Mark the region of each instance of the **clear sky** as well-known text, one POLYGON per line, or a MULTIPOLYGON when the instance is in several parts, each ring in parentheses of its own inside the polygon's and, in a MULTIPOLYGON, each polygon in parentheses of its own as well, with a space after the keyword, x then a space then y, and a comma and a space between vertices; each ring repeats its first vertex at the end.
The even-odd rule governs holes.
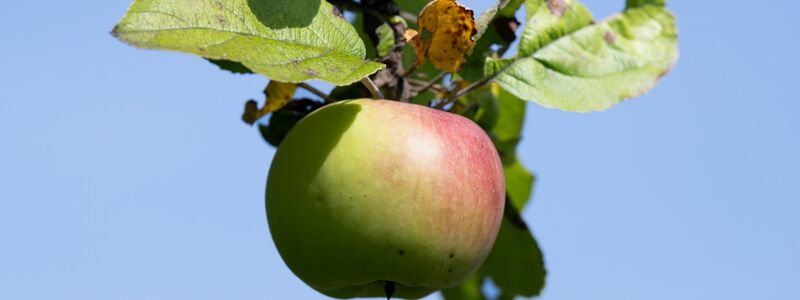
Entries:
MULTIPOLYGON (((265 179, 274 150, 262 141, 256 130, 238 120, 246 98, 260 98, 266 78, 225 74, 196 56, 132 49, 107 34, 126 9, 130 0, 103 1, 7 1, 0 10, 0 280, 0 299, 325 299, 291 274, 279 257, 268 234, 263 205, 265 179)), ((531 104, 520 152, 522 161, 538 174, 533 199, 524 214, 543 248, 550 275, 541 300, 691 299, 800 299, 800 99, 797 95, 800 65, 800 19, 796 15, 800 5, 793 1, 672 1, 668 3, 678 17, 681 57, 675 69, 652 92, 601 113, 577 114, 545 109, 531 104)), ((599 19, 621 8, 624 0, 585 1, 599 19)), ((479 12, 489 4, 465 0, 479 12)))

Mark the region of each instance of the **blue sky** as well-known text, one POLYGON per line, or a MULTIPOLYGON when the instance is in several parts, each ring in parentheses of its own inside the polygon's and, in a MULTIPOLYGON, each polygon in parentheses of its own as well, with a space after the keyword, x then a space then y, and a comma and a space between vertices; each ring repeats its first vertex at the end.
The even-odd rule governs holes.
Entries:
MULTIPOLYGON (((263 206, 264 183, 274 150, 260 139, 256 130, 238 120, 245 100, 260 97, 266 78, 228 74, 193 56, 129 48, 107 34, 128 6, 128 0, 108 1, 10 1, 0 11, 0 53, 3 58, 0 85, 0 299, 326 299, 295 278, 280 259, 269 237, 263 206)), ((668 1, 679 20, 681 58, 676 67, 651 93, 597 114, 572 114, 530 105, 520 159, 538 175, 532 202, 524 214, 542 246, 550 275, 541 299, 800 299, 800 184, 800 120, 800 99, 797 95, 800 43, 795 29, 800 27, 799 4, 785 0, 767 4, 724 1, 668 1)), ((599 19, 620 9, 623 1, 584 1, 599 19)), ((465 1, 480 12, 488 3, 465 1)))

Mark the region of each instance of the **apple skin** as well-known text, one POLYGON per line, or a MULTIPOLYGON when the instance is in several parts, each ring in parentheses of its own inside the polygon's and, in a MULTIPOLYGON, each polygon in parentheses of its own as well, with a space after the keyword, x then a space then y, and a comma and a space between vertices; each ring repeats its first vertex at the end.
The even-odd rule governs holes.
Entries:
POLYGON ((394 297, 419 298, 441 289, 459 284, 480 266, 493 247, 503 215, 505 189, 502 165, 492 142, 482 129, 464 117, 418 105, 382 100, 359 99, 330 104, 305 117, 290 131, 279 147, 271 165, 266 188, 266 209, 270 231, 277 249, 291 271, 315 290, 335 298, 385 297, 384 285, 388 280, 395 283, 394 297))

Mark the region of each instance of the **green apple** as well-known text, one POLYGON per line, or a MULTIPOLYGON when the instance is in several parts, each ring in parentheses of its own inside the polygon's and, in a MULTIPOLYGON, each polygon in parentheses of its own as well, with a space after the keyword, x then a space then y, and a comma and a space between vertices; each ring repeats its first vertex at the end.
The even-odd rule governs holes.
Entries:
POLYGON ((390 294, 403 298, 417 298, 460 283, 480 266, 492 248, 503 216, 505 188, 501 163, 496 150, 483 130, 464 117, 422 106, 393 101, 361 99, 334 103, 317 110, 300 121, 280 144, 270 169, 266 193, 266 207, 269 226, 275 245, 286 264, 304 282, 321 293, 338 298, 386 296, 390 294))

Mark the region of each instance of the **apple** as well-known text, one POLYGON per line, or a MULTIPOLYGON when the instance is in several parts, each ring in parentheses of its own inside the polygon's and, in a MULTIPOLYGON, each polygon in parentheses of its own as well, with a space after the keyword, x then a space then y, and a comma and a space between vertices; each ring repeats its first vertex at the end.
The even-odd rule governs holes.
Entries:
POLYGON ((288 134, 278 147, 268 177, 266 193, 266 210, 270 231, 276 247, 289 269, 309 286, 326 295, 339 298, 391 296, 417 298, 462 282, 482 264, 492 248, 503 216, 505 190, 502 166, 496 150, 486 133, 471 121, 461 116, 419 105, 383 100, 358 99, 330 104, 303 118, 288 134))

